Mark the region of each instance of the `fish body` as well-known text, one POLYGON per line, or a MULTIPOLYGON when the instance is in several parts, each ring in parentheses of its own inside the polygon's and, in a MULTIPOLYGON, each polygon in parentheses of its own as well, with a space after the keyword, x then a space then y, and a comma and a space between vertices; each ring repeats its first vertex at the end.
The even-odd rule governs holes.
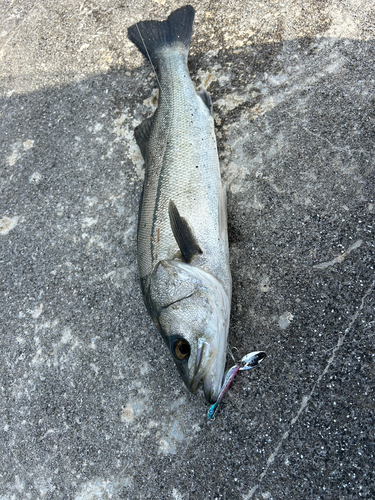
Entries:
POLYGON ((138 265, 144 299, 149 312, 166 343, 188 389, 194 393, 202 384, 208 401, 216 401, 220 391, 224 374, 231 299, 231 280, 228 245, 226 195, 222 186, 210 95, 204 90, 196 91, 188 70, 187 58, 195 11, 190 5, 173 12, 165 22, 149 21, 137 23, 128 30, 129 37, 146 57, 151 60, 156 70, 160 89, 158 107, 154 115, 136 128, 135 136, 145 161, 145 178, 139 213, 138 230, 138 265))

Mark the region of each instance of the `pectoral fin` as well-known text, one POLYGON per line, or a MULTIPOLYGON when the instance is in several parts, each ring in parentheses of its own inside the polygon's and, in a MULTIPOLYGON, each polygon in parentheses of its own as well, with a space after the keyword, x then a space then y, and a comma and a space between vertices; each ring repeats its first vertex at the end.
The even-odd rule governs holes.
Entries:
POLYGON ((170 200, 169 205, 169 214, 170 222, 173 234, 184 258, 189 264, 194 255, 202 254, 203 253, 197 241, 189 224, 185 218, 181 217, 176 206, 172 200, 170 200))

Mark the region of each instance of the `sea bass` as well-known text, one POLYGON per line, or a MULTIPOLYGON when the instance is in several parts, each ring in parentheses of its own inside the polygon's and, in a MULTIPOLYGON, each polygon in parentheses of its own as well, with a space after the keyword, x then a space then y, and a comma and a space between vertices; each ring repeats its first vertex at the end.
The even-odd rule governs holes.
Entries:
POLYGON ((140 124, 134 132, 145 162, 145 177, 139 212, 138 229, 138 265, 144 299, 147 309, 168 347, 187 388, 194 394, 201 385, 207 399, 215 403, 222 385, 226 359, 231 299, 231 276, 229 262, 226 197, 221 181, 219 161, 215 136, 211 97, 204 89, 196 91, 187 66, 188 51, 193 29, 195 9, 188 5, 175 11, 164 21, 146 21, 137 23, 128 29, 128 37, 154 66, 160 89, 158 107, 154 115, 140 124))

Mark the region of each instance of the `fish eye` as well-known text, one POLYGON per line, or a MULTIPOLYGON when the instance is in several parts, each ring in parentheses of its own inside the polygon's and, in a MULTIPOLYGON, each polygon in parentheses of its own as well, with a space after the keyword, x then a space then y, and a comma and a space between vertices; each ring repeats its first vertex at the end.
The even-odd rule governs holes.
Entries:
POLYGON ((181 339, 176 341, 173 347, 173 352, 177 359, 182 360, 186 358, 190 353, 190 346, 188 342, 184 340, 181 339))

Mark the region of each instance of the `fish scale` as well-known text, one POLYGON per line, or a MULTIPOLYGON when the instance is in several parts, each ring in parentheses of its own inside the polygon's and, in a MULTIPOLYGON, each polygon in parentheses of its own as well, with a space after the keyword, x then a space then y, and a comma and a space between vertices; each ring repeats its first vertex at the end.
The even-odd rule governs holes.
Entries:
POLYGON ((194 393, 202 384, 207 400, 215 401, 220 391, 224 374, 229 323, 231 292, 225 192, 222 188, 211 99, 205 89, 197 92, 190 77, 187 64, 188 50, 193 28, 194 10, 190 5, 174 11, 165 21, 145 21, 128 28, 128 36, 155 67, 160 88, 158 107, 153 117, 146 120, 135 129, 135 136, 145 161, 145 178, 139 214, 138 233, 138 265, 145 305, 171 353, 187 388, 194 393))
POLYGON ((161 89, 158 108, 154 116, 154 126, 150 135, 148 153, 146 159, 146 176, 138 238, 138 259, 141 278, 147 288, 150 275, 158 261, 172 258, 177 254, 179 249, 170 226, 168 214, 168 204, 171 199, 175 202, 181 215, 187 218, 203 251, 203 255, 197 258, 195 264, 200 266, 219 277, 229 296, 230 292, 230 271, 222 273, 223 263, 228 262, 228 249, 227 240, 219 236, 219 192, 222 188, 213 119, 203 101, 197 94, 189 75, 187 65, 181 52, 168 48, 163 55, 159 68, 161 89))

